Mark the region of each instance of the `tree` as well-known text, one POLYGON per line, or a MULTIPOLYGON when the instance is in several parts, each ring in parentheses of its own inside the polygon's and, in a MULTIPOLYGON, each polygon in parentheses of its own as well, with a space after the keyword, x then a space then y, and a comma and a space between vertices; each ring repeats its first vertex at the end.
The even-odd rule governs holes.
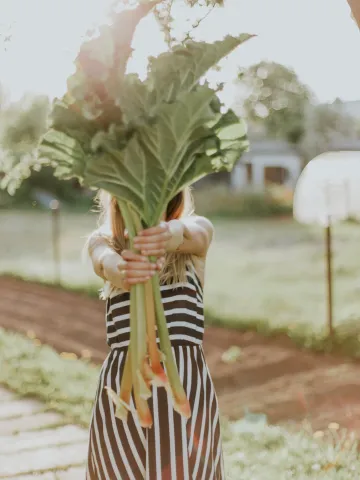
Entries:
POLYGON ((355 119, 343 113, 341 100, 337 99, 333 104, 323 104, 312 106, 309 109, 306 118, 305 133, 299 145, 299 149, 304 159, 308 161, 321 153, 331 150, 332 146, 335 142, 341 142, 345 140, 354 140, 359 138, 359 127, 355 119))
POLYGON ((6 109, 2 111, 0 129, 0 142, 1 146, 0 157, 0 175, 2 176, 1 187, 6 188, 11 192, 17 188, 20 182, 19 178, 25 178, 30 176, 32 168, 35 162, 35 150, 42 134, 46 131, 47 121, 50 105, 48 98, 45 96, 31 97, 33 96, 26 96, 18 102, 12 104, 6 109))
POLYGON ((224 6, 224 0, 164 0, 155 7, 154 13, 160 27, 164 34, 167 43, 170 47, 176 42, 180 42, 192 38, 192 33, 212 11, 215 7, 224 6), (173 31, 174 23, 173 8, 179 4, 184 4, 191 8, 196 7, 203 12, 202 14, 192 22, 189 30, 182 32, 178 38, 176 36, 173 31))
POLYGON ((306 112, 312 98, 312 94, 308 87, 301 82, 293 70, 275 62, 263 61, 239 72, 239 82, 244 94, 244 112, 250 124, 263 127, 265 134, 271 137, 284 139, 294 144, 298 144, 305 132, 305 122, 306 112))
MULTIPOLYGON (((79 192, 74 186, 74 181, 64 182, 55 177, 52 168, 43 166, 37 155, 37 147, 41 137, 47 129, 50 104, 49 99, 45 96, 33 96, 27 95, 17 102, 11 104, 0 112, 0 187, 11 193, 16 193, 15 201, 28 200, 35 191, 44 190, 60 199, 73 200, 78 197, 79 192), (22 183, 25 178, 26 182, 22 183)), ((1 194, 0 203, 11 203, 10 198, 1 194)))

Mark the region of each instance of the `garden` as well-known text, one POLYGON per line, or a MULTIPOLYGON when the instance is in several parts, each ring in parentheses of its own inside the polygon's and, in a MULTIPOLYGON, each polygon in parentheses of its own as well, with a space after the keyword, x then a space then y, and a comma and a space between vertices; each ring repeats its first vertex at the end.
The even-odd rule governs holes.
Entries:
MULTIPOLYGON (((224 438, 229 478, 266 478, 271 470, 283 475, 275 478, 356 478, 357 453, 356 442, 360 413, 358 405, 359 367, 354 359, 358 356, 357 285, 357 255, 359 226, 353 222, 337 227, 335 239, 336 278, 335 299, 336 337, 329 343, 326 331, 323 231, 296 224, 291 217, 246 219, 215 218, 216 236, 210 253, 206 278, 207 329, 204 346, 207 359, 218 394, 223 418, 224 438)), ((1 382, 22 395, 40 397, 48 407, 64 414, 69 420, 86 426, 89 420, 99 367, 106 355, 103 302, 97 299, 100 283, 92 272, 90 264, 81 254, 86 237, 96 224, 96 214, 90 211, 79 213, 66 210, 60 213, 60 261, 61 285, 56 285, 56 270, 53 257, 51 212, 35 210, 4 210, 0 212, 0 223, 6 226, 1 238, 2 251, 0 288, 2 292, 0 313, 1 333, 1 382)))

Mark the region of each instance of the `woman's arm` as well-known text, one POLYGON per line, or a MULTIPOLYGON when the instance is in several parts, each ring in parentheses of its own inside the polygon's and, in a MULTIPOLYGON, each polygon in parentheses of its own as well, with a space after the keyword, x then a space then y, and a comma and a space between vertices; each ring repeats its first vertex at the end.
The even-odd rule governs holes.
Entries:
POLYGON ((178 252, 185 253, 201 257, 205 257, 212 240, 214 228, 211 222, 204 217, 196 216, 192 216, 177 220, 172 220, 169 222, 163 222, 160 226, 151 228, 143 231, 134 239, 134 246, 141 251, 142 255, 152 255, 161 256, 168 252, 178 252))
POLYGON ((126 266, 126 261, 118 254, 111 248, 109 239, 98 231, 95 231, 90 237, 88 241, 88 251, 94 271, 97 275, 105 281, 108 281, 116 287, 124 290, 128 290, 128 286, 125 277, 122 273, 126 266))
POLYGON ((214 229, 212 223, 207 218, 199 216, 192 216, 177 220, 171 220, 168 224, 171 237, 167 245, 167 251, 176 251, 201 257, 205 257, 212 241, 214 229))
POLYGON ((152 277, 156 270, 162 270, 163 259, 158 260, 157 264, 153 264, 145 257, 128 250, 124 250, 120 256, 111 246, 109 239, 96 230, 90 237, 88 241, 88 251, 93 267, 95 273, 104 280, 109 282, 116 287, 126 291, 130 290, 130 286, 139 283, 144 283, 152 277))

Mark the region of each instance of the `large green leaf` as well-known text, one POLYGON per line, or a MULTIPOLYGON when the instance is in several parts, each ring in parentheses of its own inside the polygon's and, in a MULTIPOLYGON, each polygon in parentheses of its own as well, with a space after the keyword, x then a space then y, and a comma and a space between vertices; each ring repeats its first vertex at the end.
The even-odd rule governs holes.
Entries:
MULTIPOLYGON (((53 129, 46 134, 42 143, 41 154, 57 163, 56 173, 61 176, 77 176, 87 187, 104 189, 119 199, 131 203, 148 226, 158 222, 167 204, 175 194, 187 185, 212 172, 231 169, 247 148, 246 129, 242 120, 237 117, 233 111, 222 113, 220 101, 215 91, 206 84, 200 85, 198 80, 224 56, 251 36, 241 35, 237 37, 228 37, 211 45, 201 42, 189 42, 151 60, 147 79, 143 82, 135 75, 126 75, 114 85, 115 108, 122 112, 120 116, 115 115, 111 122, 106 117, 107 127, 85 117, 84 110, 73 104, 69 104, 68 100, 55 104, 53 115, 53 129)), ((90 56, 100 54, 96 49, 90 56)))
MULTIPOLYGON (((144 212, 146 203, 145 197, 146 171, 144 167, 146 164, 146 160, 144 152, 140 147, 137 138, 133 137, 122 151, 112 150, 110 149, 105 153, 92 157, 87 164, 83 179, 84 184, 90 187, 104 189, 112 195, 120 199, 124 199, 132 204, 138 212, 144 212)), ((106 150, 106 146, 104 142, 104 150, 106 150)))
MULTIPOLYGON (((189 41, 183 45, 177 46, 170 51, 149 60, 148 75, 146 81, 141 81, 137 75, 127 75, 122 83, 118 83, 116 92, 117 104, 124 113, 128 122, 137 124, 143 122, 147 118, 156 116, 157 108, 164 103, 173 103, 180 94, 202 87, 196 84, 202 77, 224 57, 237 47, 249 39, 251 35, 243 34, 236 37, 228 36, 223 39, 212 44, 201 42, 189 41)), ((213 108, 220 108, 218 100, 213 108)))
MULTIPOLYGON (((243 121, 236 116, 232 110, 227 111, 217 122, 210 122, 211 127, 207 128, 206 137, 201 138, 198 132, 196 136, 199 147, 195 153, 193 149, 194 142, 190 144, 189 149, 184 158, 191 161, 184 161, 177 175, 178 180, 177 191, 179 191, 188 185, 193 183, 209 173, 225 170, 230 171, 243 153, 248 149, 249 144, 246 135, 246 127, 243 121)), ((212 106, 215 104, 213 100, 212 106)))
POLYGON ((236 37, 232 36, 227 36, 222 40, 212 43, 189 41, 182 45, 176 46, 170 51, 162 54, 155 58, 150 58, 149 65, 148 82, 150 90, 155 92, 157 102, 164 101, 170 102, 175 100, 179 92, 192 90, 199 80, 206 74, 208 70, 217 65, 220 60, 229 54, 236 48, 251 38, 253 35, 246 34, 242 34, 236 37))
POLYGON ((245 136, 246 131, 243 122, 231 111, 219 117, 210 106, 214 104, 215 92, 206 86, 195 91, 182 94, 175 104, 163 104, 158 110, 157 116, 154 121, 139 128, 123 150, 117 150, 113 139, 108 132, 99 137, 97 147, 107 154, 100 157, 93 156, 89 159, 83 179, 86 185, 105 189, 115 196, 129 201, 141 215, 146 224, 151 225, 159 220, 164 207, 176 193, 187 185, 214 171, 224 169, 230 170, 241 154, 247 147, 245 136))
POLYGON ((154 101, 154 97, 151 93, 146 82, 141 81, 137 74, 128 74, 125 78, 122 84, 118 86, 117 99, 117 104, 122 110, 124 117, 124 121, 130 124, 136 124, 143 123, 146 119, 153 118, 155 114, 155 110, 157 105, 154 101))
POLYGON ((47 160, 54 165, 56 174, 60 177, 65 179, 67 178, 76 177, 81 180, 84 176, 84 172, 88 156, 78 141, 64 133, 54 130, 49 130, 44 136, 38 151, 38 157, 47 160))
POLYGON ((164 104, 159 110, 156 120, 151 124, 143 125, 131 139, 123 150, 117 151, 112 149, 111 141, 107 141, 107 135, 104 135, 103 140, 99 143, 99 147, 108 153, 100 158, 93 157, 89 159, 84 177, 85 184, 105 189, 119 198, 124 198, 132 203, 148 225, 158 222, 165 206, 176 192, 178 185, 178 177, 177 172, 184 161, 191 162, 192 158, 186 155, 193 140, 193 132, 211 120, 214 114, 210 107, 214 91, 208 88, 204 88, 196 92, 190 92, 181 96, 177 105, 164 104))

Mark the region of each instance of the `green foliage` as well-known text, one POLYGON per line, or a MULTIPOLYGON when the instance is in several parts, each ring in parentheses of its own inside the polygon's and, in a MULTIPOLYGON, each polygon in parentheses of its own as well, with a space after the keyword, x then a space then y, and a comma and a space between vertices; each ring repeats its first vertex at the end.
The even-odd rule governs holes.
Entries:
POLYGON ((22 180, 30 177, 31 173, 33 169, 38 170, 41 165, 38 162, 36 152, 40 138, 45 133, 47 126, 47 119, 50 107, 48 98, 43 96, 35 97, 28 96, 13 104, 1 114, 0 145, 0 179, 2 178, 0 185, 1 189, 7 189, 12 195, 20 185, 22 180))
POLYGON ((227 461, 227 477, 231 480, 276 480, 306 480, 311 479, 334 480, 357 480, 360 466, 360 461, 357 449, 358 445, 353 435, 346 432, 327 431, 321 440, 314 438, 311 431, 290 432, 282 427, 252 424, 248 422, 241 421, 230 424, 225 422, 223 429, 225 457, 227 461))
POLYGON ((37 147, 42 136, 45 132, 48 124, 48 116, 50 109, 49 100, 43 96, 26 96, 19 101, 10 105, 1 112, 0 119, 1 128, 0 133, 0 187, 15 195, 10 195, 5 191, 0 192, 0 207, 21 206, 25 207, 30 205, 36 198, 37 191, 42 191, 54 196, 60 200, 68 202, 79 201, 82 195, 79 186, 75 180, 64 182, 55 177, 53 169, 45 166, 37 159, 37 147), (27 182, 22 182, 25 178, 27 182))
POLYGON ((87 427, 89 420, 94 399, 95 391, 100 368, 90 365, 88 361, 60 357, 51 347, 37 345, 34 341, 21 335, 0 329, 0 362, 2 367, 0 373, 0 383, 23 396, 35 396, 44 401, 47 407, 62 413, 71 419, 87 427))
POLYGON ((194 190, 194 197, 198 214, 213 218, 216 217, 233 219, 250 218, 259 218, 272 217, 292 214, 292 205, 280 202, 269 190, 263 193, 245 192, 240 192, 234 191, 225 186, 201 187, 194 190))
POLYGON ((306 113, 312 99, 312 95, 308 87, 301 82, 294 71, 280 64, 273 62, 263 61, 246 69, 241 69, 239 75, 239 84, 246 89, 246 98, 244 106, 248 120, 256 125, 261 125, 269 136, 277 138, 282 138, 294 144, 298 143, 304 135, 305 127, 306 113))
POLYGON ((250 35, 228 36, 224 40, 209 44, 202 42, 189 42, 175 47, 170 51, 150 60, 147 79, 142 82, 136 75, 125 75, 125 67, 131 51, 130 44, 136 25, 144 15, 144 6, 139 6, 130 17, 131 22, 127 29, 120 29, 128 20, 128 12, 119 14, 111 27, 104 27, 99 37, 84 44, 77 60, 77 71, 69 82, 69 91, 61 101, 54 102, 52 118, 52 127, 45 135, 41 144, 40 157, 49 159, 56 168, 56 174, 63 178, 78 177, 86 187, 104 189, 116 197, 132 205, 148 226, 158 222, 165 206, 184 187, 213 171, 230 170, 248 146, 244 124, 231 110, 223 113, 215 90, 199 83, 204 74, 222 58, 251 37, 250 35))
POLYGON ((331 146, 336 142, 340 142, 348 140, 356 140, 360 133, 359 126, 354 118, 345 114, 342 109, 342 101, 336 101, 331 105, 327 104, 319 105, 312 105, 307 114, 305 133, 299 145, 301 154, 306 161, 309 161, 321 153, 331 150, 331 146))

